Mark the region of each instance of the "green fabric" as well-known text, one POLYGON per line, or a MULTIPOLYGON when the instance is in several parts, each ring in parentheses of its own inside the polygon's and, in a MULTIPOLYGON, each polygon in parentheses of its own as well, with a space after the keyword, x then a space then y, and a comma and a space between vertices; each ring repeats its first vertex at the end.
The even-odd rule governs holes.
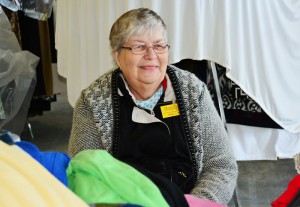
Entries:
POLYGON ((158 188, 153 182, 138 171, 132 167, 114 158, 105 150, 86 150, 78 153, 70 162, 67 169, 67 175, 70 189, 87 203, 89 204, 104 203, 113 204, 111 203, 120 204, 136 204, 147 207, 163 207, 168 205, 158 188))

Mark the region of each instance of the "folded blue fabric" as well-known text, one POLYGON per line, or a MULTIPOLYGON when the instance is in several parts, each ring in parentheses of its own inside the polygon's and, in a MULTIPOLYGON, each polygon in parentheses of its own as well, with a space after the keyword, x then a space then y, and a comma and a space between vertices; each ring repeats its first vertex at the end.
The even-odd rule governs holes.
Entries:
POLYGON ((11 132, 10 132, 6 130, 1 130, 0 133, 0 140, 7 144, 12 145, 10 144, 14 144, 14 140, 12 136, 11 132))
POLYGON ((68 187, 68 182, 66 172, 66 170, 70 161, 70 158, 66 153, 62 152, 41 152, 38 148, 37 146, 32 143, 25 141, 14 142, 18 146, 30 155, 42 165, 53 175, 60 181, 65 185, 68 187))

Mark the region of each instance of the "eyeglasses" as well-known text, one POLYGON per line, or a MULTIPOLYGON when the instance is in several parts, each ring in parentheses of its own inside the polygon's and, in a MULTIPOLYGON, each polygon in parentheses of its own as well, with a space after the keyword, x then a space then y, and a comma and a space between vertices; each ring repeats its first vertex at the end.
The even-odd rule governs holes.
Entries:
POLYGON ((133 45, 129 47, 120 47, 123 49, 131 50, 132 54, 138 55, 145 54, 148 52, 149 48, 152 48, 155 53, 158 54, 162 54, 168 52, 170 45, 164 44, 156 44, 151 47, 149 47, 145 45, 133 45))

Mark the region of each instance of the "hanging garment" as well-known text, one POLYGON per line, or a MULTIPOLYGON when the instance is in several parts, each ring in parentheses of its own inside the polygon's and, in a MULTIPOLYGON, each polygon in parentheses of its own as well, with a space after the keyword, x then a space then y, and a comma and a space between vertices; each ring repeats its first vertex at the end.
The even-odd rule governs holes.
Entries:
POLYGON ((38 64, 39 58, 28 51, 22 51, 15 34, 12 30, 12 27, 9 20, 3 11, 0 5, 0 69, 1 67, 0 76, 0 103, 0 128, 8 130, 20 135, 24 128, 24 125, 27 119, 27 114, 34 89, 36 81, 35 77, 36 73, 35 69, 37 64, 38 64))
POLYGON ((27 50, 41 58, 36 68, 36 75, 37 79, 35 88, 31 102, 29 110, 29 116, 42 115, 43 111, 51 111, 51 102, 57 101, 54 93, 53 95, 53 83, 52 66, 52 62, 56 62, 56 51, 54 48, 54 36, 54 32, 53 15, 46 21, 40 21, 29 17, 25 15, 24 11, 18 11, 19 26, 20 30, 22 50, 27 50), (54 57, 52 60, 52 55, 54 57))
MULTIPOLYGON (((226 119, 226 123, 245 125, 250 126, 261 127, 282 129, 282 127, 280 126, 265 113, 261 107, 236 84, 230 79, 226 75, 226 68, 216 63, 216 67, 219 81, 223 104, 226 119)), ((217 103, 217 98, 214 91, 214 81, 212 77, 212 70, 208 70, 208 77, 209 81, 208 88, 210 92, 215 103, 217 103)))

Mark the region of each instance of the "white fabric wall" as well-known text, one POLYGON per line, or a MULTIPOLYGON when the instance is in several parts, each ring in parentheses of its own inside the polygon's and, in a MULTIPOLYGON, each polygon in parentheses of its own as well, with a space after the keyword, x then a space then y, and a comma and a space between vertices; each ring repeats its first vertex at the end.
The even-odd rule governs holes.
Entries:
POLYGON ((159 13, 165 21, 169 32, 169 42, 171 46, 170 63, 177 62, 182 59, 189 58, 201 60, 206 59, 216 62, 227 68, 227 76, 240 86, 246 93, 260 105, 267 114, 290 134, 300 134, 300 78, 300 1, 296 0, 205 0, 87 0, 57 0, 56 47, 58 51, 58 73, 67 79, 68 98, 71 105, 74 105, 82 89, 88 86, 90 82, 99 76, 115 67, 111 55, 108 38, 111 26, 116 19, 127 10, 140 7, 148 7, 159 13))
POLYGON ((279 158, 292 158, 300 152, 300 133, 291 133, 286 130, 280 129, 276 129, 257 127, 248 126, 235 124, 227 124, 227 128, 230 139, 233 149, 235 157, 239 160, 275 160, 279 158))

